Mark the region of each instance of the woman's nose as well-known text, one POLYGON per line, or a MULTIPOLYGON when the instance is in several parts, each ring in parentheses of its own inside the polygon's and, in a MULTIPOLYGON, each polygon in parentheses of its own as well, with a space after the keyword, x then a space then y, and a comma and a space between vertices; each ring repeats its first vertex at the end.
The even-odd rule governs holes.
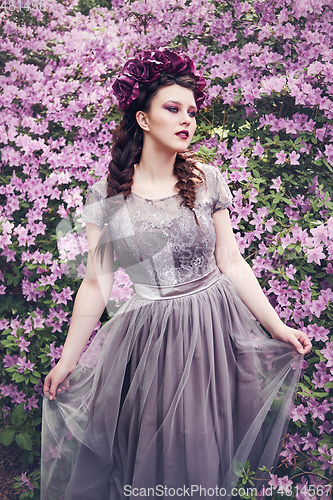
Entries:
POLYGON ((190 119, 187 113, 181 116, 181 124, 188 124, 190 123, 190 119))

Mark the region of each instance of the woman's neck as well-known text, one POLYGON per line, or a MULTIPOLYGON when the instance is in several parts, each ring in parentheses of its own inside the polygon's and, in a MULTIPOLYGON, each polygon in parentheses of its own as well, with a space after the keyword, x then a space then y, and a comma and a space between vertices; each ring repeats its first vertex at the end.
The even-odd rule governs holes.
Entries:
POLYGON ((158 185, 172 182, 175 177, 173 174, 174 166, 177 154, 176 153, 162 152, 145 151, 144 147, 142 153, 140 160, 135 170, 138 179, 139 177, 141 182, 146 182, 152 185, 158 185))

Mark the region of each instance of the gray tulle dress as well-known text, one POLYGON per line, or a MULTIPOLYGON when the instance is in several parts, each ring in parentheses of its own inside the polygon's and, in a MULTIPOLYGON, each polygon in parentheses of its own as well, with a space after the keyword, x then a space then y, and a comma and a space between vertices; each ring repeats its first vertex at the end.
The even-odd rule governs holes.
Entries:
POLYGON ((181 205, 182 199, 179 194, 156 200, 149 200, 132 193, 113 216, 107 217, 106 181, 101 180, 89 189, 84 215, 84 220, 103 228, 106 223, 117 257, 135 285, 135 293, 100 330, 69 377, 69 390, 52 401, 44 396, 42 440, 42 500, 116 500, 146 496, 153 498, 179 497, 214 498, 228 497, 247 458, 258 479, 263 477, 259 466, 273 467, 285 433, 303 358, 288 344, 270 339, 257 323, 237 295, 231 282, 217 267, 214 255, 215 237, 212 214, 231 205, 231 194, 221 172, 213 166, 204 165, 206 182, 198 186, 195 210, 200 226, 196 223, 193 211, 181 205))

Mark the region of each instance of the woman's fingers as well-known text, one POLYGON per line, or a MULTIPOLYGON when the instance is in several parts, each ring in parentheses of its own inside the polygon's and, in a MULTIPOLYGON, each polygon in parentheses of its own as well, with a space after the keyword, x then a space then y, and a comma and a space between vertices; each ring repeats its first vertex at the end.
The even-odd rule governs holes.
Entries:
POLYGON ((293 330, 293 335, 290 340, 290 344, 291 342, 295 347, 298 352, 302 354, 306 354, 311 351, 312 345, 310 341, 305 333, 297 330, 293 330))
POLYGON ((55 398, 58 386, 59 385, 58 382, 57 383, 53 377, 52 381, 49 393, 50 393, 50 395, 49 399, 52 400, 55 398))
POLYGON ((312 344, 307 335, 302 332, 300 336, 298 338, 299 341, 302 345, 304 354, 306 354, 311 351, 312 345, 312 344))
POLYGON ((291 340, 291 342, 299 353, 304 354, 304 349, 302 343, 294 336, 291 340))
POLYGON ((49 374, 45 379, 44 381, 43 390, 44 393, 48 392, 50 387, 50 381, 49 374))
POLYGON ((66 379, 73 369, 69 369, 65 366, 64 366, 59 362, 47 376, 44 383, 44 393, 49 392, 49 399, 52 400, 57 396, 65 392, 69 389, 69 381, 66 379))
POLYGON ((61 385, 58 386, 57 391, 57 395, 59 395, 65 392, 69 389, 69 381, 65 381, 67 382, 61 384, 61 385))
POLYGON ((287 342, 293 345, 298 352, 302 354, 306 354, 311 351, 312 345, 310 341, 305 332, 283 325, 279 332, 273 337, 281 341, 287 342))

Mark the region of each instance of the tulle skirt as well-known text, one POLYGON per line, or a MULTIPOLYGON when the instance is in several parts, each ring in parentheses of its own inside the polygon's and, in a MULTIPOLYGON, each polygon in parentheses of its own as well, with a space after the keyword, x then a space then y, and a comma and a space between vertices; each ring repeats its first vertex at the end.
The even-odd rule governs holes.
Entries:
POLYGON ((302 363, 302 356, 289 344, 270 339, 258 325, 237 295, 231 281, 217 269, 195 282, 184 284, 174 291, 140 285, 135 294, 98 333, 68 379, 69 390, 51 401, 45 395, 43 407, 42 452, 42 500, 116 500, 146 496, 153 498, 179 497, 208 498, 229 497, 247 459, 256 474, 258 488, 265 484, 265 475, 258 469, 263 465, 269 468, 275 464, 285 431, 302 363))

